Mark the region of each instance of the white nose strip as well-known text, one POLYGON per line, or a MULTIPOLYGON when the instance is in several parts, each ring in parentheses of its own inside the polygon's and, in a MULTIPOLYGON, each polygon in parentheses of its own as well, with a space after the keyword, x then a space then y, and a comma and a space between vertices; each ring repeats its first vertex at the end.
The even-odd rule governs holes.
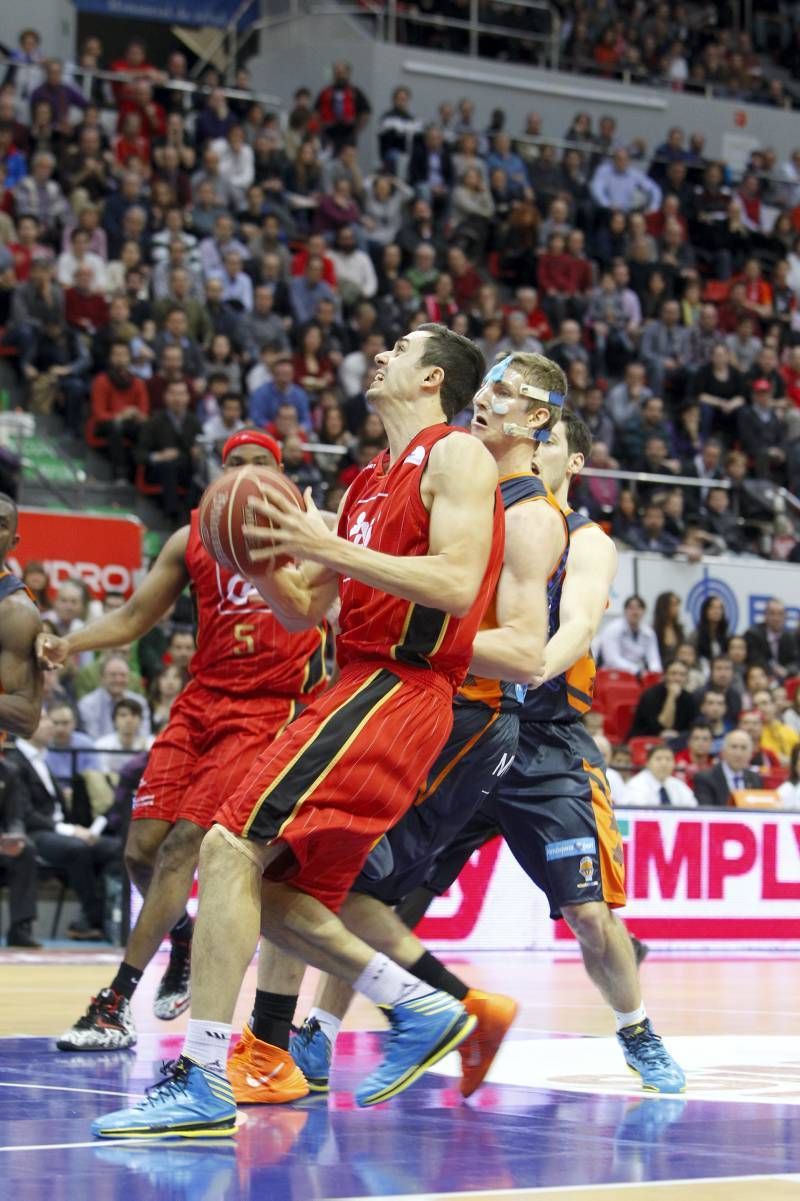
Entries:
POLYGON ((502 416, 506 415, 509 411, 510 407, 510 403, 506 401, 500 400, 493 398, 491 402, 491 407, 492 411, 495 415, 502 416))

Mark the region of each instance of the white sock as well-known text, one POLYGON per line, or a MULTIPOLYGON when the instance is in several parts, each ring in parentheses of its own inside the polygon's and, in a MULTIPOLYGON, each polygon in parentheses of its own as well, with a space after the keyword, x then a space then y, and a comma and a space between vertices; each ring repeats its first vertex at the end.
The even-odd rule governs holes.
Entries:
POLYGON ((643 1002, 638 1009, 627 1013, 614 1011, 614 1015, 616 1020, 616 1028, 618 1032, 624 1028, 630 1026, 643 1023, 646 1019, 646 1010, 643 1002))
POLYGON ((353 988, 378 1005, 390 1006, 436 992, 429 984, 420 981, 382 954, 378 953, 372 959, 353 985, 353 988))
POLYGON ((232 1033, 232 1024, 190 1019, 182 1053, 202 1067, 220 1075, 225 1075, 228 1051, 232 1033))
POLYGON ((316 1019, 323 1032, 329 1040, 332 1046, 335 1044, 343 1019, 337 1017, 321 1008, 314 1007, 309 1011, 308 1019, 316 1019))

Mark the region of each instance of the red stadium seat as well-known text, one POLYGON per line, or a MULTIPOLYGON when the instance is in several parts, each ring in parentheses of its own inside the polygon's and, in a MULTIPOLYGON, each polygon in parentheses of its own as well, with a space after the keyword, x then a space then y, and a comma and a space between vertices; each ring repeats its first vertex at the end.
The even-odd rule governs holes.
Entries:
POLYGON ((640 687, 638 679, 634 675, 612 669, 601 668, 597 671, 595 683, 595 707, 607 712, 620 703, 629 702, 635 707, 640 695, 640 687))
POLYGON ((632 765, 637 768, 645 767, 648 753, 651 747, 662 743, 662 739, 654 736, 638 736, 628 740, 627 744, 631 755, 632 765))
POLYGON ((762 770, 760 788, 774 790, 787 781, 789 777, 788 769, 781 767, 766 770, 762 770))
POLYGON ((598 687, 605 683, 628 683, 634 685, 638 690, 640 687, 638 677, 632 673, 610 668, 600 667, 596 673, 596 684, 598 687))
POLYGON ((84 437, 87 445, 93 449, 102 449, 106 447, 108 443, 108 439, 99 435, 95 432, 97 424, 98 424, 94 416, 90 416, 87 421, 85 428, 84 437))
MULTIPOLYGON (((162 492, 162 488, 160 484, 151 483, 147 481, 145 468, 144 464, 137 465, 134 480, 134 484, 136 488, 142 495, 149 496, 159 496, 162 492)), ((178 495, 183 496, 187 495, 188 490, 182 486, 178 486, 177 490, 178 495)))
POLYGON ((784 682, 784 686, 789 700, 794 702, 794 698, 800 685, 800 676, 788 677, 784 682))
POLYGON ((663 674, 662 672, 651 671, 643 674, 641 678, 641 688, 644 690, 662 682, 663 674))
POLYGON ((640 696, 640 690, 636 681, 619 680, 614 682, 607 682, 596 689, 595 696, 594 708, 604 713, 611 713, 621 705, 629 705, 634 712, 640 696))
POLYGON ((609 705, 603 710, 604 722, 603 730, 605 734, 613 744, 626 743, 628 732, 631 726, 636 706, 635 702, 627 700, 621 700, 609 705))

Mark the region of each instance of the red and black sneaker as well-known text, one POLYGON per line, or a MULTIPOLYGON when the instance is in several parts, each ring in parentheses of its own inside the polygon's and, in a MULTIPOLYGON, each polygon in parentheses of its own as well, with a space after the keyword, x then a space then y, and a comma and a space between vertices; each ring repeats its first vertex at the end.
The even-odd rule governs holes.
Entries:
POLYGON ((104 988, 90 1003, 85 1014, 57 1040, 56 1047, 62 1051, 106 1051, 119 1050, 134 1046, 137 1040, 130 1004, 127 999, 110 988, 104 988))

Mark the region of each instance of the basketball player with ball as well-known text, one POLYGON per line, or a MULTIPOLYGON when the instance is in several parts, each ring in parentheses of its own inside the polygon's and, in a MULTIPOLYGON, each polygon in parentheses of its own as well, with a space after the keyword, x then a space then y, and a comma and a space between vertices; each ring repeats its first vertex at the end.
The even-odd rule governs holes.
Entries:
MULTIPOLYGON (((340 506, 337 534, 331 531, 306 496, 306 512, 265 481, 262 500, 249 499, 258 520, 243 524, 252 581, 288 630, 312 629, 339 596, 338 681, 259 756, 242 784, 227 795, 201 848, 199 905, 192 965, 192 1013, 183 1053, 141 1104, 96 1119, 92 1133, 107 1138, 227 1136, 236 1131, 236 1107, 225 1069, 235 1003, 261 929, 280 946, 282 933, 305 940, 313 964, 341 976, 386 1012, 391 1028, 384 1061, 356 1092, 359 1105, 371 1105, 397 1095, 470 1034, 477 1022, 457 1000, 421 982, 348 932, 336 914, 374 844, 409 808, 451 729, 453 697, 469 668, 475 635, 498 580, 503 557, 504 527, 496 464, 478 440, 445 424, 471 401, 484 374, 483 358, 471 342, 441 326, 422 325, 375 358, 378 368, 367 396, 386 427, 390 447, 359 473, 340 506), (280 554, 290 554, 298 565, 270 569, 280 554)), ((226 514, 222 511, 216 531, 223 538, 226 514)))
MULTIPOLYGON (((198 610, 198 649, 190 665, 192 679, 171 708, 170 721, 155 741, 134 800, 125 857, 128 872, 145 900, 115 978, 92 999, 84 1015, 56 1042, 60 1051, 117 1050, 134 1045, 137 1037, 129 1003, 145 970, 169 930, 172 941, 171 958, 153 1003, 156 1016, 167 1021, 180 1015, 189 1006, 189 968, 193 921, 185 912, 203 836, 212 823, 221 799, 242 780, 252 760, 289 724, 300 704, 307 703, 325 686, 325 628, 321 621, 298 633, 288 633, 248 581, 214 561, 202 546, 197 511, 189 523, 170 537, 148 575, 124 606, 65 638, 41 634, 37 643, 38 658, 47 665, 63 664, 73 653, 130 645, 161 620, 189 584, 198 610)), ((222 482, 232 481, 250 465, 271 472, 280 481, 281 448, 273 438, 259 430, 243 430, 224 445, 222 482)))

